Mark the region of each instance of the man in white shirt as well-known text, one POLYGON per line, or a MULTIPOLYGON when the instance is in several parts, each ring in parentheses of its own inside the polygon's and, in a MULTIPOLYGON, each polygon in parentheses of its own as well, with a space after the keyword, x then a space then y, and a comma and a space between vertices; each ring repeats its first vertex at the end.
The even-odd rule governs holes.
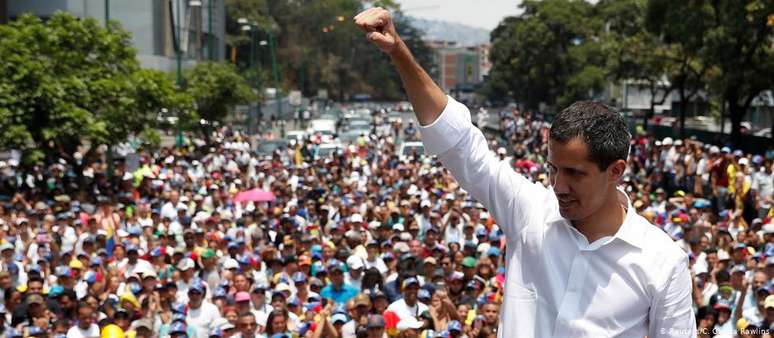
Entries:
POLYGON ((94 310, 88 303, 84 302, 79 304, 77 310, 78 320, 77 324, 69 329, 66 336, 68 338, 96 338, 100 337, 100 330, 98 325, 94 323, 95 319, 94 310))
POLYGON ((551 187, 533 183, 512 170, 507 163, 499 162, 490 150, 482 132, 472 125, 469 111, 465 106, 446 96, 414 59, 397 34, 389 12, 380 8, 371 8, 355 17, 355 23, 366 32, 367 38, 390 56, 402 80, 419 122, 426 153, 436 155, 464 189, 484 205, 497 221, 507 240, 505 293, 497 332, 499 337, 612 337, 691 337, 696 335, 691 296, 692 287, 687 255, 662 231, 637 214, 617 185, 626 170, 630 136, 623 118, 603 105, 591 102, 578 102, 558 114, 550 130, 547 164, 550 170, 551 187))
POLYGON ((211 324, 217 319, 221 317, 219 310, 215 305, 205 300, 205 286, 203 281, 196 279, 191 284, 188 290, 188 309, 186 321, 188 325, 195 327, 197 337, 191 338, 208 338, 208 334, 211 328, 211 324))
POLYGON ((419 281, 414 277, 409 277, 402 282, 402 292, 403 298, 395 301, 388 306, 387 311, 393 311, 401 320, 408 317, 413 317, 418 318, 425 311, 429 310, 428 306, 418 301, 417 296, 419 288, 419 281))

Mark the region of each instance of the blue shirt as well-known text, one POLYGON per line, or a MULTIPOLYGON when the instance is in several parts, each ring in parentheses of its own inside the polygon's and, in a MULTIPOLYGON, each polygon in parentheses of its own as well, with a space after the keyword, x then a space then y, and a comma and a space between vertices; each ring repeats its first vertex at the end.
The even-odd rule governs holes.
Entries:
POLYGON ((338 291, 331 283, 323 288, 320 293, 320 296, 327 299, 332 299, 336 303, 342 304, 355 297, 359 293, 359 289, 351 285, 344 283, 338 291))

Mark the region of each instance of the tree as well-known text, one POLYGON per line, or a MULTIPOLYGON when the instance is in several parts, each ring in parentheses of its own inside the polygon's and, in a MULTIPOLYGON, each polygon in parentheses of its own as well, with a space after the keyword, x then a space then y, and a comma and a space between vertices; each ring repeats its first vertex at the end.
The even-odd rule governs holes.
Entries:
POLYGON ((49 163, 62 159, 74 166, 76 174, 81 175, 83 166, 93 163, 98 158, 97 145, 122 143, 131 134, 138 135, 154 127, 157 115, 161 108, 173 108, 186 100, 176 94, 173 82, 164 74, 157 71, 140 69, 135 50, 131 47, 130 35, 115 22, 110 22, 110 28, 103 27, 93 18, 80 19, 64 12, 58 12, 45 22, 31 15, 24 15, 6 25, 0 25, 0 102, 0 146, 22 150, 26 164, 32 164, 44 160, 49 163), (73 155, 82 151, 83 161, 76 161, 73 155))
POLYGON ((722 97, 732 122, 731 140, 735 145, 739 144, 741 137, 741 123, 752 101, 761 91, 774 87, 774 47, 771 42, 774 37, 773 27, 769 23, 769 17, 774 11, 774 2, 762 0, 716 0, 686 1, 650 0, 648 11, 648 25, 661 34, 666 42, 679 45, 686 54, 695 54, 706 64, 702 67, 710 78, 711 88, 722 97))
MULTIPOLYGON (((400 81, 388 58, 363 40, 363 33, 351 23, 351 19, 364 8, 363 1, 351 0, 287 1, 267 0, 229 0, 227 26, 228 42, 236 51, 236 63, 241 72, 249 68, 250 43, 249 34, 242 32, 236 18, 244 17, 257 24, 258 30, 255 34, 257 40, 268 40, 268 33, 272 32, 277 42, 276 59, 284 61, 279 65, 282 82, 279 87, 300 89, 306 95, 315 95, 319 89, 325 89, 339 100, 344 100, 358 93, 365 93, 376 99, 394 100, 403 98, 400 81)), ((429 67, 432 62, 432 51, 422 42, 421 33, 401 14, 395 1, 382 1, 372 2, 395 12, 396 23, 402 37, 411 48, 414 55, 423 66, 429 67)), ((256 59, 260 69, 272 69, 271 58, 268 49, 258 48, 256 59)))
POLYGON ((528 109, 538 109, 543 105, 553 108, 563 107, 576 100, 594 98, 603 88, 605 76, 603 56, 599 39, 595 34, 599 29, 600 21, 593 16, 593 5, 582 1, 558 0, 536 1, 528 0, 520 4, 524 11, 521 15, 504 20, 491 35, 492 45, 490 56, 493 66, 490 75, 492 81, 487 90, 490 94, 508 92, 522 105, 528 109))
POLYGON ((650 106, 648 111, 643 117, 643 125, 646 129, 648 121, 654 115, 655 105, 663 104, 673 90, 671 85, 665 86, 667 78, 664 73, 667 66, 665 56, 668 52, 668 45, 663 43, 654 35, 647 31, 644 22, 647 0, 604 0, 597 3, 596 8, 598 14, 605 23, 605 30, 601 33, 603 53, 607 56, 606 69, 607 77, 614 81, 629 81, 646 84, 650 93, 650 106))
MULTIPOLYGON (((237 71, 236 67, 227 63, 203 62, 183 71, 185 93, 193 99, 194 109, 199 117, 208 121, 215 121, 222 122, 235 105, 247 103, 255 99, 255 95, 245 79, 237 71)), ((203 129, 204 136, 209 141, 209 135, 207 130, 203 129)))

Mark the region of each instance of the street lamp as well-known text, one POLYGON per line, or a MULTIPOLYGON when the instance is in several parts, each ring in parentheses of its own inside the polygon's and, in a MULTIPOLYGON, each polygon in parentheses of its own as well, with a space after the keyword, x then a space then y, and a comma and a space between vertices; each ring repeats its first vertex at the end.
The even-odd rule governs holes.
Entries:
MULTIPOLYGON (((261 46, 269 45, 272 63, 272 71, 274 80, 275 92, 275 99, 277 103, 277 117, 281 118, 282 114, 281 97, 279 93, 279 75, 275 50, 275 43, 273 33, 273 27, 267 30, 268 34, 268 41, 262 40, 258 43, 261 46)), ((238 18, 237 23, 241 25, 241 31, 251 31, 251 68, 254 57, 254 44, 258 26, 255 23, 251 22, 246 18, 238 18)))

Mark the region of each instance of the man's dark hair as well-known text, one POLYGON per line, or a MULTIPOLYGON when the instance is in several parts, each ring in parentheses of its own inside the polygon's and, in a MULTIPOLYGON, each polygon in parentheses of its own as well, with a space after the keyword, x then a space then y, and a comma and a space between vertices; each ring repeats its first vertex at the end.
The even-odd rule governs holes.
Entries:
POLYGON ((618 160, 627 160, 631 135, 628 131, 626 123, 621 115, 602 103, 590 101, 580 101, 574 103, 560 112, 556 117, 551 126, 549 135, 550 139, 564 144, 577 137, 582 137, 588 148, 590 160, 598 165, 601 170, 606 170, 609 165, 618 160))

